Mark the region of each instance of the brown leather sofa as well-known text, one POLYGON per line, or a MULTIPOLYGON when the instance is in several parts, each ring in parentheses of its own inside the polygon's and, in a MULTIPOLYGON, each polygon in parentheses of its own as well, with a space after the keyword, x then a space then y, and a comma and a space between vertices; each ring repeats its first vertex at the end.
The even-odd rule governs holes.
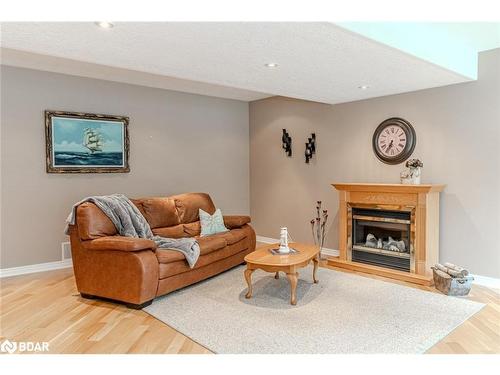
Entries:
POLYGON ((98 297, 122 302, 132 308, 141 308, 151 304, 154 298, 218 274, 244 262, 244 256, 255 250, 256 238, 253 228, 249 224, 250 216, 224 216, 224 224, 230 231, 210 236, 200 237, 199 208, 211 214, 215 213, 215 206, 208 194, 200 193, 188 193, 169 197, 134 199, 132 201, 142 213, 150 225, 155 235, 172 238, 195 237, 199 242, 201 253, 195 267, 191 269, 182 254, 174 250, 158 249, 152 240, 119 236, 115 227, 106 215, 95 205, 89 202, 81 204, 77 209, 75 225, 70 226, 70 237, 75 277, 78 290, 83 298, 94 298, 98 297))

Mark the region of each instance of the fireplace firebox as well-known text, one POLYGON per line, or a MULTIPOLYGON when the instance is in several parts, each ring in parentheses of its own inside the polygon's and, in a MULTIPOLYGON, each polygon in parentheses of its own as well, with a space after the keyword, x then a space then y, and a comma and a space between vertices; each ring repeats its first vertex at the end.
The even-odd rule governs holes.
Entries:
POLYGON ((408 272, 411 272, 411 260, 413 244, 411 237, 411 211, 400 211, 352 207, 352 239, 351 260, 357 262, 376 265, 408 272))

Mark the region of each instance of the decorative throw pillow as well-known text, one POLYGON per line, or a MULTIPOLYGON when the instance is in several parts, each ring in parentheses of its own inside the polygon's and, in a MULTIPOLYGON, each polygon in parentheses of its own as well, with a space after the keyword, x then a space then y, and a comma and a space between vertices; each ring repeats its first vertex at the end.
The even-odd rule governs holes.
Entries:
POLYGON ((220 209, 215 210, 213 216, 199 208, 199 214, 201 226, 201 232, 200 236, 206 236, 214 234, 228 231, 229 230, 225 227, 222 213, 220 209))

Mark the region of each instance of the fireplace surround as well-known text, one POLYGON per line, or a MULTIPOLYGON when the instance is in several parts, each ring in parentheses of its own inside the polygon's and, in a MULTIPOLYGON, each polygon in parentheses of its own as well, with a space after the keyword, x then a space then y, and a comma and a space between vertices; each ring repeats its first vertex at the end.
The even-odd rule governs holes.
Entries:
POLYGON ((336 183, 332 184, 339 192, 339 257, 329 257, 328 263, 332 265, 357 271, 370 273, 425 285, 432 285, 432 273, 430 267, 439 261, 439 194, 446 185, 421 185, 342 183, 336 183))

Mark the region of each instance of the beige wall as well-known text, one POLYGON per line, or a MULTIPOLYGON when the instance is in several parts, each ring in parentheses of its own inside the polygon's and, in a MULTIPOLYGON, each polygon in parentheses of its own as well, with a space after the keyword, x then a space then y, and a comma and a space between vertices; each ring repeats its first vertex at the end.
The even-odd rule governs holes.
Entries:
POLYGON ((250 103, 250 147, 251 215, 258 235, 277 238, 280 226, 288 226, 291 236, 296 240, 311 241, 309 220, 314 217, 315 200, 322 200, 330 212, 333 225, 329 231, 327 247, 334 248, 338 247, 337 226, 338 195, 329 184, 333 182, 368 182, 397 183, 404 165, 391 166, 380 163, 373 153, 371 143, 373 131, 382 120, 394 116, 404 117, 414 125, 417 135, 417 145, 413 155, 424 162, 423 183, 445 183, 447 187, 441 198, 441 261, 451 261, 470 268, 472 273, 500 278, 500 49, 480 53, 479 81, 332 106, 283 98, 272 98, 250 103), (317 153, 309 165, 305 164, 303 156, 306 138, 313 131, 317 137, 317 153), (282 128, 287 128, 293 140, 293 158, 286 158, 280 144, 282 128))
POLYGON ((120 192, 132 197, 167 195, 191 191, 203 191, 211 194, 216 204, 225 214, 249 213, 249 187, 248 104, 243 102, 70 76, 2 66, 1 71, 1 171, 2 183, 1 202, 1 268, 5 268, 61 260, 61 242, 68 239, 63 235, 64 221, 73 203, 86 196, 120 192), (131 172, 127 174, 59 175, 45 173, 44 113, 45 109, 89 112, 130 116, 130 160, 131 172))

